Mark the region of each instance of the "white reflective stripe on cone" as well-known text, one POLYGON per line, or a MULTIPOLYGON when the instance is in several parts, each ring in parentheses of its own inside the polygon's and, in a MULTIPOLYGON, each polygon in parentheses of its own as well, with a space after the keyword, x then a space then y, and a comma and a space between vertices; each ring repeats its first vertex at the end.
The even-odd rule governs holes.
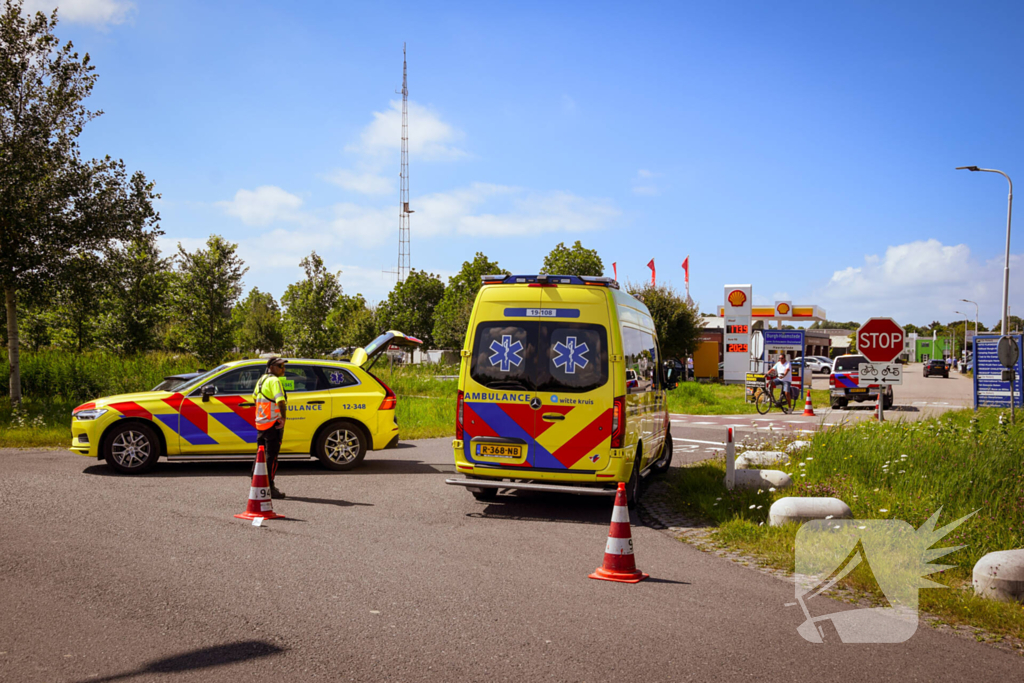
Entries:
POLYGON ((269 500, 269 490, 265 487, 258 488, 256 487, 251 487, 249 497, 250 500, 256 500, 260 501, 265 500, 269 500))
POLYGON ((257 462, 255 466, 254 475, 261 475, 266 476, 268 473, 266 467, 266 462, 257 462))
POLYGON ((633 553, 631 538, 622 539, 609 537, 607 540, 605 552, 606 554, 617 555, 632 555, 633 553))
POLYGON ((628 509, 623 506, 613 506, 613 514, 611 520, 614 523, 629 523, 629 516, 628 509))

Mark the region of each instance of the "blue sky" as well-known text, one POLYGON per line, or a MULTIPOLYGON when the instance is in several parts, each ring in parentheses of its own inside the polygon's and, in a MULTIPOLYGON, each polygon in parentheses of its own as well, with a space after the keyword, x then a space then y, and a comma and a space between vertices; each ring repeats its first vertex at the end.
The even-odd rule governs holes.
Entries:
MULTIPOLYGON (((345 291, 378 300, 386 295, 397 254, 400 95, 403 40, 409 51, 412 266, 448 276, 480 250, 513 272, 535 272, 553 245, 578 239, 618 266, 620 280, 649 278, 646 262, 655 257, 659 279, 683 289, 682 259, 691 256, 691 293, 707 312, 720 303, 726 283, 752 283, 757 303, 784 299, 823 306, 833 320, 888 315, 908 324, 951 320, 980 302, 983 323, 999 319, 1007 187, 1001 176, 953 170, 971 164, 1006 170, 1024 188, 1021 75, 1024 55, 1019 38, 1024 9, 1019 3, 557 3, 520 3, 502 8, 479 3, 304 3, 78 0, 62 3, 59 35, 92 55, 100 77, 89 105, 107 112, 88 126, 82 140, 86 154, 119 156, 157 182, 166 248, 180 241, 190 250, 216 232, 236 242, 249 267, 246 283, 279 296, 300 274, 298 260, 315 248, 338 271, 345 291)), ((1024 247, 1014 246, 1010 301, 1024 314, 1024 247)))

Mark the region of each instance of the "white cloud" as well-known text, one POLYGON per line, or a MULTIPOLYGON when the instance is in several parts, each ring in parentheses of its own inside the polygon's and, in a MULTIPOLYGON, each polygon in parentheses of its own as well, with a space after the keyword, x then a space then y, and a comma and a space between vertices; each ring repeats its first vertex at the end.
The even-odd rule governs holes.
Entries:
MULTIPOLYGON (((429 108, 410 100, 409 105, 409 154, 420 160, 432 161, 461 158, 467 156, 465 152, 452 144, 464 138, 462 132, 441 120, 438 114, 429 108)), ((372 156, 385 154, 401 148, 401 100, 392 100, 388 110, 373 113, 373 121, 364 128, 357 143, 347 146, 346 151, 372 156)))
POLYGON ((345 189, 362 194, 376 195, 393 193, 395 186, 391 178, 382 176, 375 170, 368 170, 360 172, 344 169, 338 169, 326 175, 326 180, 345 189))
POLYGON ((215 203, 228 214, 240 218, 247 226, 266 226, 276 221, 304 221, 307 217, 299 211, 303 203, 301 198, 278 187, 269 185, 259 187, 252 191, 243 189, 237 191, 233 200, 215 203))
MULTIPOLYGON (((924 324, 936 319, 946 322, 957 317, 956 310, 969 313, 973 318, 974 306, 960 301, 967 298, 979 302, 981 319, 990 325, 999 317, 1001 309, 1003 259, 1002 255, 982 263, 972 255, 969 247, 964 244, 949 246, 932 239, 888 247, 883 255, 865 255, 863 264, 835 271, 827 284, 814 295, 816 302, 825 307, 831 320, 861 319, 875 315, 893 316, 898 322, 924 324)), ((1024 265, 1024 255, 1011 255, 1010 306, 1024 297, 1024 278, 1016 275, 1024 265)))
POLYGON ((207 238, 172 238, 165 235, 156 237, 157 246, 163 258, 174 257, 178 252, 178 247, 179 243, 187 252, 193 252, 200 248, 205 248, 207 238))
POLYGON ((654 178, 662 176, 661 174, 653 172, 647 169, 638 169, 636 176, 632 182, 632 192, 637 195, 644 196, 659 196, 660 190, 656 184, 652 182, 654 178))
POLYGON ((101 27, 110 24, 120 24, 125 22, 135 10, 135 3, 119 0, 26 0, 24 7, 25 11, 32 12, 41 11, 48 15, 57 7, 59 19, 74 23, 83 23, 101 27))

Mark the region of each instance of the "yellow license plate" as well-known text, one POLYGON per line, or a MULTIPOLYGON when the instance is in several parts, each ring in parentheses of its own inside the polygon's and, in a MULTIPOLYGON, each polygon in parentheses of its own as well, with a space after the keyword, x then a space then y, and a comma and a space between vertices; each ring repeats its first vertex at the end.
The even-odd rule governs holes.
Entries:
POLYGON ((853 393, 865 393, 869 390, 866 388, 858 388, 856 389, 851 389, 850 392, 853 393))
POLYGON ((516 445, 490 444, 477 444, 477 455, 487 457, 493 457, 513 459, 519 459, 522 455, 522 446, 516 445))

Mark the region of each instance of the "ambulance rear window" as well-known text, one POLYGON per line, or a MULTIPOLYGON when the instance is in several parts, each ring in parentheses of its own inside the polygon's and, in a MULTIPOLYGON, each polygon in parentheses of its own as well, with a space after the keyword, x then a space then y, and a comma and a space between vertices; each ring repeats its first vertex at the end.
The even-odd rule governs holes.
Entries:
POLYGON ((553 321, 495 321, 482 323, 477 327, 472 353, 470 374, 473 380, 489 388, 497 389, 551 391, 575 393, 590 391, 604 385, 608 380, 608 361, 607 334, 605 328, 599 325, 553 321))

